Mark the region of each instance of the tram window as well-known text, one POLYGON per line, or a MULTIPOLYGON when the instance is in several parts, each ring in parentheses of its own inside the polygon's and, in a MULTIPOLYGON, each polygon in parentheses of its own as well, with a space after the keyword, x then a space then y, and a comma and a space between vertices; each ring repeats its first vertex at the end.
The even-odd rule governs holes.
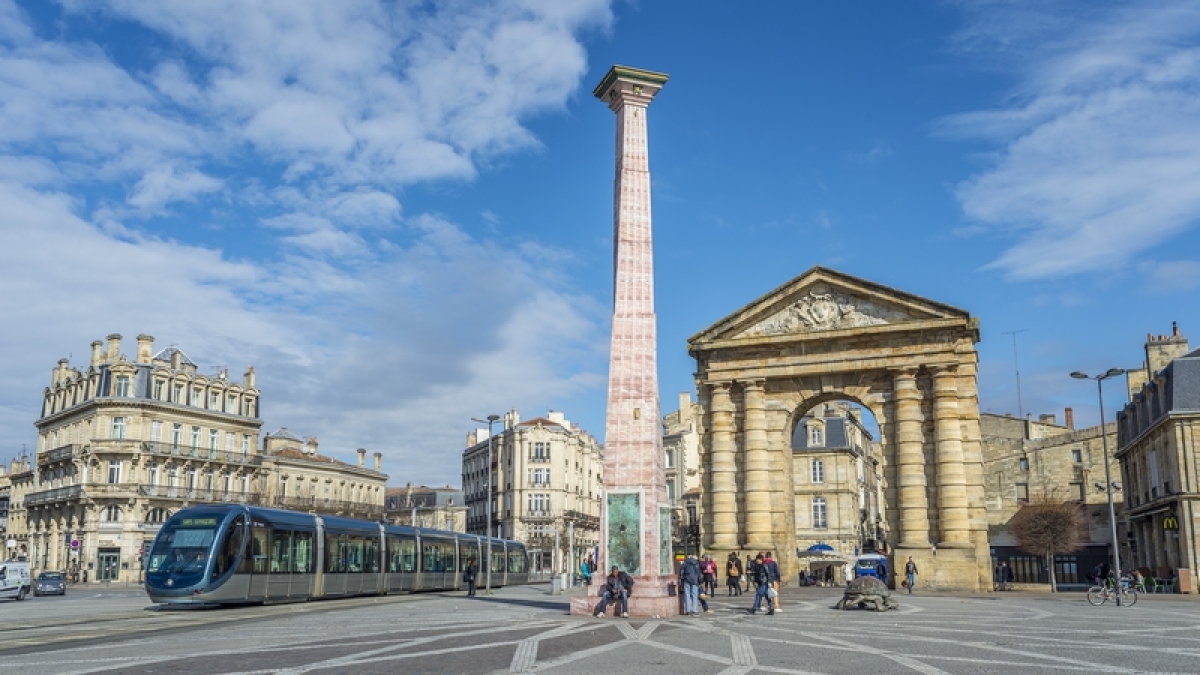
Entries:
POLYGON ((363 555, 364 555, 363 566, 363 571, 369 573, 375 573, 379 572, 379 558, 378 543, 377 539, 371 537, 364 540, 363 555))
POLYGON ((437 550, 435 546, 426 544, 422 549, 422 569, 426 572, 432 572, 436 570, 436 566, 435 559, 437 554, 437 550))
POLYGON ((271 529, 266 522, 256 518, 251 521, 251 530, 247 553, 241 571, 245 573, 266 573, 268 560, 270 553, 270 543, 271 529))
POLYGON ((244 536, 245 522, 244 517, 239 515, 229 525, 215 560, 214 575, 221 576, 233 567, 242 546, 244 536))
POLYGON ((354 572, 363 572, 363 537, 359 536, 357 537, 346 537, 344 545, 345 549, 344 557, 346 561, 346 569, 343 571, 354 572))
POLYGON ((520 573, 526 571, 525 566, 526 559, 522 551, 514 550, 509 552, 509 558, 508 563, 509 567, 509 571, 520 573))
POLYGON ((338 535, 327 534, 325 551, 326 559, 326 573, 336 573, 344 571, 345 567, 344 563, 343 552, 338 535))
POLYGON ((412 572, 416 571, 416 542, 412 540, 402 540, 399 542, 400 548, 400 571, 407 572, 412 572))
POLYGON ((273 538, 271 550, 272 556, 270 562, 270 572, 274 574, 290 572, 291 567, 292 541, 292 532, 277 530, 273 534, 273 538))
POLYGON ((450 543, 442 545, 444 553, 445 570, 453 572, 458 570, 458 562, 456 556, 455 546, 450 543))
POLYGON ((491 553, 493 572, 499 573, 505 571, 505 563, 503 550, 493 550, 491 553))
POLYGON ((296 532, 293 536, 293 571, 297 573, 314 573, 313 541, 313 534, 306 532, 296 532))

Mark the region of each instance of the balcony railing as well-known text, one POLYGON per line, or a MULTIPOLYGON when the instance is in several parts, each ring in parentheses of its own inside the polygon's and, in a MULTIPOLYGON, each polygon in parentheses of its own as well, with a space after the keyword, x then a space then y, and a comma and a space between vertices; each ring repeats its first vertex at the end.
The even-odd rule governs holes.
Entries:
POLYGON ((58 447, 39 455, 39 465, 62 461, 70 459, 81 451, 83 446, 74 444, 70 444, 58 447))
POLYGON ((24 504, 27 506, 35 506, 79 498, 83 493, 83 486, 79 485, 72 485, 35 492, 27 493, 24 498, 24 504))
POLYGON ((262 465, 262 455, 230 451, 154 441, 141 442, 142 452, 154 455, 185 458, 192 458, 229 464, 262 465))

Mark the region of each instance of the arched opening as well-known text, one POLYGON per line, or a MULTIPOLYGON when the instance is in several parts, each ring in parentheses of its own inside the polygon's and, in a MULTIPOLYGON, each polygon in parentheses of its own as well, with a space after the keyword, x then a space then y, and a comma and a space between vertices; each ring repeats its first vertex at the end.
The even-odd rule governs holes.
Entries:
POLYGON ((884 462, 878 422, 871 409, 855 399, 820 397, 813 401, 807 401, 794 413, 791 423, 792 476, 794 480, 796 552, 803 572, 815 583, 845 584, 853 561, 862 553, 886 552, 889 544, 884 494, 883 473, 884 462))

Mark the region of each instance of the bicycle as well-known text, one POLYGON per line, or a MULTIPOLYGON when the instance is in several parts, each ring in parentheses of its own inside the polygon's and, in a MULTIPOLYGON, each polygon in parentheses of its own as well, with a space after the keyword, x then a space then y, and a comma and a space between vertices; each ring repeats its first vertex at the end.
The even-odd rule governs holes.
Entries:
POLYGON ((1107 582, 1106 584, 1093 586, 1087 591, 1087 600, 1094 606, 1101 606, 1110 599, 1114 600, 1117 606, 1131 607, 1136 604, 1138 597, 1138 591, 1123 584, 1113 585, 1107 582))

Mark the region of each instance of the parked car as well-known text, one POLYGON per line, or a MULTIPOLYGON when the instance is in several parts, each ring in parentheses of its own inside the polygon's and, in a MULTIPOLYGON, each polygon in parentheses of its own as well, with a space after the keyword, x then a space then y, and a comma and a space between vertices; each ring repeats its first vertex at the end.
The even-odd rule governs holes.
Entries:
POLYGON ((65 595, 66 578, 64 572, 50 571, 46 571, 38 574, 34 586, 34 596, 49 595, 65 595))

